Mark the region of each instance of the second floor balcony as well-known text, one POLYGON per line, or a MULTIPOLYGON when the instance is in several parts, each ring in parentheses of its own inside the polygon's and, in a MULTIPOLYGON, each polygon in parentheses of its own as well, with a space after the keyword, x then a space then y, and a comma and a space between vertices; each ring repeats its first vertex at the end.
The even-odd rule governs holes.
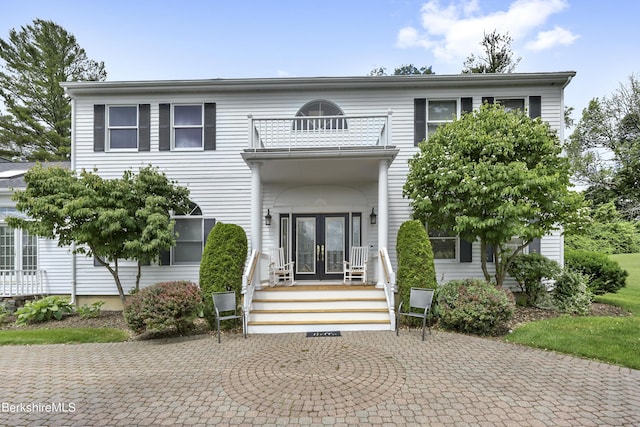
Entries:
POLYGON ((382 115, 368 115, 348 116, 344 115, 311 117, 307 116, 283 117, 255 117, 249 114, 249 150, 263 151, 299 150, 325 148, 332 149, 378 147, 386 148, 392 145, 392 112, 382 115))

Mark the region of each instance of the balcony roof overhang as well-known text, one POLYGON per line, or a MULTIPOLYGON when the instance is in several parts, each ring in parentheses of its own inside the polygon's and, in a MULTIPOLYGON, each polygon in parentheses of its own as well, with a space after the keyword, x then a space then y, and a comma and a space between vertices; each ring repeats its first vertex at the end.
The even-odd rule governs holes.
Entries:
POLYGON ((244 160, 248 165, 259 164, 261 168, 261 179, 262 183, 281 184, 294 182, 298 184, 334 184, 376 182, 378 178, 379 162, 384 159, 390 164, 395 158, 399 150, 392 146, 376 146, 374 147, 323 148, 280 150, 252 150, 248 149, 241 153, 244 160))

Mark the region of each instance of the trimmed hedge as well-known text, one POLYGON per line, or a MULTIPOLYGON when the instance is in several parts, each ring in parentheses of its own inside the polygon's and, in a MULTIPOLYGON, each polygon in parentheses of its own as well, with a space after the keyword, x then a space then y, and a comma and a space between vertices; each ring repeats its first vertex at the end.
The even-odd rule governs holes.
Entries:
POLYGON ((218 222, 211 231, 207 239, 202 258, 200 268, 199 282, 202 298, 204 302, 204 316, 211 328, 215 325, 215 314, 211 293, 216 292, 235 291, 238 297, 241 291, 243 271, 248 251, 248 242, 244 229, 237 225, 218 222))
POLYGON ((515 304, 512 294, 506 290, 500 289, 487 281, 475 279, 451 281, 439 287, 436 296, 439 313, 439 323, 445 328, 460 332, 482 335, 499 335, 505 333, 508 328, 508 323, 515 311, 515 304))
POLYGON ((588 285, 591 292, 597 295, 608 293, 614 293, 626 286, 627 271, 623 270, 617 262, 611 259, 606 255, 601 253, 581 250, 567 250, 565 253, 565 267, 569 269, 580 273, 588 277, 589 283, 588 285))
POLYGON ((398 262, 397 281, 399 296, 399 301, 403 301, 403 307, 408 307, 411 287, 436 289, 437 285, 432 246, 425 228, 419 220, 410 220, 404 222, 400 227, 398 231, 396 249, 398 262))
POLYGON ((193 328, 193 322, 202 310, 202 301, 198 286, 192 282, 184 281, 173 281, 171 282, 160 282, 145 288, 127 298, 124 308, 124 318, 129 328, 138 334, 147 331, 164 331, 174 327, 179 334, 193 328))

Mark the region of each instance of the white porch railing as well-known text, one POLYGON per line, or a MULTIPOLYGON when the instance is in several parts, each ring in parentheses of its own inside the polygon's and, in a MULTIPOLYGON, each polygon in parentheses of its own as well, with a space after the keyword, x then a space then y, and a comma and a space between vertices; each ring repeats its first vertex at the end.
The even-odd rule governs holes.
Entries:
POLYGON ((277 118, 255 118, 249 113, 249 148, 254 150, 263 149, 284 149, 288 150, 310 148, 341 148, 375 146, 385 147, 391 145, 392 137, 391 133, 392 113, 391 110, 385 115, 336 116, 277 118))
POLYGON ((388 306, 392 330, 395 330, 395 301, 394 294, 396 290, 396 280, 395 273, 391 264, 387 249, 383 247, 379 251, 380 257, 380 261, 382 268, 382 281, 388 306))
MULTIPOLYGON (((255 277, 257 273, 259 277, 259 268, 260 252, 254 249, 249 256, 245 265, 245 272, 242 278, 242 288, 241 293, 244 295, 242 308, 245 315, 245 323, 251 310, 253 295, 256 289, 255 282, 255 277)), ((243 330, 246 334, 247 325, 243 324, 243 330)))
POLYGON ((0 270, 0 297, 30 296, 31 295, 42 295, 46 293, 44 282, 44 276, 45 272, 42 270, 0 270))

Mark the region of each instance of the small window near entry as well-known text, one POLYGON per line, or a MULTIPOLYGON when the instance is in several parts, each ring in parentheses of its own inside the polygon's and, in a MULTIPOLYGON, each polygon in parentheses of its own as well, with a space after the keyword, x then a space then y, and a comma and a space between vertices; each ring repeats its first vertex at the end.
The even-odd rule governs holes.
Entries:
POLYGON ((290 230, 289 223, 290 225, 289 219, 289 215, 285 214, 280 217, 280 245, 283 249, 284 254, 285 258, 285 262, 289 262, 289 240, 290 230))
POLYGON ((138 106, 108 106, 108 124, 109 150, 137 150, 138 146, 138 106))
POLYGON ((362 246, 361 231, 361 214, 352 214, 352 238, 351 243, 352 241, 352 246, 362 246))
POLYGON ((522 112, 525 108, 525 100, 522 98, 512 98, 508 99, 496 99, 496 102, 503 106, 506 112, 519 110, 522 112))
POLYGON ((202 105, 173 105, 173 115, 174 149, 202 149, 203 145, 203 109, 202 105))
POLYGON ((457 100, 428 100, 427 117, 427 126, 428 134, 431 135, 440 126, 448 122, 455 120, 457 116, 457 100))
POLYGON ((428 234, 432 245, 434 255, 434 259, 445 260, 457 260, 457 245, 458 239, 456 235, 452 232, 440 230, 430 230, 428 234))

